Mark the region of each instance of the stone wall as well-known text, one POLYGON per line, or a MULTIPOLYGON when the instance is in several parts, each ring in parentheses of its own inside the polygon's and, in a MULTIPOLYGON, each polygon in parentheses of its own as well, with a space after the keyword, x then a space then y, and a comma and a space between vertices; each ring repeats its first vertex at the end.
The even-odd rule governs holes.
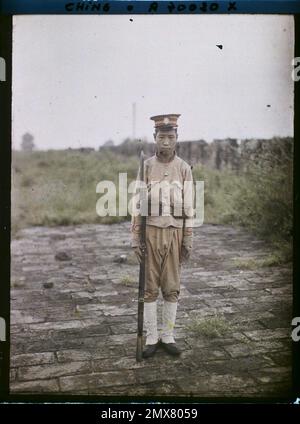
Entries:
MULTIPOLYGON (((177 142, 177 154, 192 165, 200 163, 210 168, 222 170, 226 169, 239 171, 238 170, 246 168, 249 161, 255 160, 262 155, 281 158, 286 155, 291 155, 293 150, 293 138, 289 137, 282 138, 274 137, 271 139, 247 139, 239 140, 230 138, 224 139, 217 139, 208 144, 205 140, 187 141, 177 142)), ((104 146, 100 147, 100 151, 108 150, 120 154, 128 156, 137 156, 142 147, 147 156, 153 155, 155 151, 155 143, 142 142, 131 140, 127 140, 119 146, 104 146)))

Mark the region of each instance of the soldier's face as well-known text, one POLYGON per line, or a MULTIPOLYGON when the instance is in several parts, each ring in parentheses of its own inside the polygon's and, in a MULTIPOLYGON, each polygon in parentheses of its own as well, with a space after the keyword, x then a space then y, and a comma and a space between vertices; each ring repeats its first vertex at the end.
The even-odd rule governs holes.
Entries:
POLYGON ((169 155, 172 154, 175 149, 176 144, 177 140, 177 134, 175 130, 173 129, 169 129, 171 130, 163 130, 165 131, 159 130, 156 135, 155 139, 157 146, 158 152, 165 155, 169 155))

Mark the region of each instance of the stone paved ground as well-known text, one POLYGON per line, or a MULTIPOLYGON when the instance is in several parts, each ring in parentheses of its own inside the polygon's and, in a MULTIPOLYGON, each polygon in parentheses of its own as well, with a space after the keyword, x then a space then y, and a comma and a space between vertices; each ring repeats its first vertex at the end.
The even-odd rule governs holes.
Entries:
MULTIPOLYGON (((137 363, 135 359, 138 266, 129 246, 129 222, 110 226, 98 225, 49 228, 36 227, 23 230, 20 238, 12 241, 11 340, 11 393, 32 393, 121 395, 224 396, 252 397, 289 396, 291 386, 291 349, 290 334, 292 287, 292 266, 258 268, 253 270, 243 270, 237 267, 234 258, 262 259, 268 255, 268 247, 244 231, 227 226, 204 225, 196 230, 194 252, 188 265, 182 270, 182 287, 176 325, 176 340, 184 351, 180 358, 173 358, 160 349, 153 358, 137 363), (221 337, 206 336, 185 328, 197 316, 208 318, 218 313, 228 322, 228 331, 221 337), (122 255, 128 255, 125 263, 113 262, 122 255)), ((161 314, 161 297, 158 308, 161 314)))

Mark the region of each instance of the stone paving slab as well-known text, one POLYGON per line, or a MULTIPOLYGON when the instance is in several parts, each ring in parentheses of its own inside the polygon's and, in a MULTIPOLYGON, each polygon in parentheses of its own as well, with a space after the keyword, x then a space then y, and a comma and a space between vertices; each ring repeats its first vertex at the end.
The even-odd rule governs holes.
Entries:
MULTIPOLYGON (((138 277, 138 265, 130 247, 129 233, 130 224, 96 225, 64 226, 55 228, 35 227, 22 230, 19 238, 12 241, 11 294, 11 393, 81 394, 135 396, 151 395, 217 397, 285 397, 291 394, 291 353, 290 324, 292 316, 292 265, 240 269, 234 259, 262 260, 271 253, 268 246, 245 231, 230 226, 206 225, 195 229, 195 247, 190 261, 182 268, 181 289, 176 325, 176 339, 183 352, 179 358, 170 357, 160 347, 155 356, 138 364, 135 359, 138 277), (194 322, 208 322, 213 319, 221 320, 226 328, 225 333, 218 336, 198 330, 194 322), (120 255, 126 255, 126 261, 119 261, 120 255)), ((158 306, 159 318, 162 310, 162 299, 160 295, 158 306)))

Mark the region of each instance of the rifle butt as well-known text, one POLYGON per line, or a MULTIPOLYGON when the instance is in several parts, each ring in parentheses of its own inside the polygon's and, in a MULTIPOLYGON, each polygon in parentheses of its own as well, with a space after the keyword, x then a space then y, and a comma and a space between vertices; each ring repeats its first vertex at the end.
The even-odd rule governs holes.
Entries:
POLYGON ((137 362, 141 362, 142 360, 142 351, 143 341, 142 336, 138 335, 137 338, 136 355, 136 360, 137 362))

